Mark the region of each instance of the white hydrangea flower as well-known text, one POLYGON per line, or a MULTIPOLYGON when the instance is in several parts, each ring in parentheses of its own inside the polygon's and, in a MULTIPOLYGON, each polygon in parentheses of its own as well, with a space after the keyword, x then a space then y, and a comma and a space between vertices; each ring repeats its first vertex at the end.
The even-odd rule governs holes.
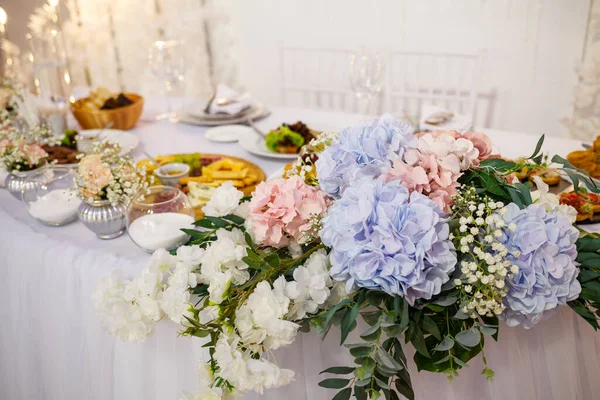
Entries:
POLYGON ((284 319, 289 310, 290 300, 284 293, 286 284, 285 278, 281 276, 274 282, 273 287, 266 281, 260 282, 246 301, 237 311, 234 323, 244 343, 253 344, 263 344, 268 348, 273 350, 290 344, 294 341, 299 325, 284 319))
POLYGON ((159 304, 172 321, 183 325, 186 321, 183 315, 187 315, 187 311, 190 306, 190 294, 186 287, 178 286, 172 286, 165 289, 159 304))
POLYGON ((217 240, 212 243, 204 252, 200 274, 200 280, 204 283, 209 284, 215 274, 226 271, 230 272, 233 284, 240 285, 244 283, 249 279, 248 265, 241 260, 247 255, 247 245, 241 230, 235 228, 230 231, 224 229, 220 229, 216 232, 217 240))
POLYGON ((217 188, 210 199, 202 209, 206 216, 221 217, 233 213, 238 207, 240 201, 244 195, 242 192, 236 189, 231 181, 227 181, 217 188))
POLYGON ((220 304, 225 298, 225 293, 229 288, 231 284, 232 279, 232 275, 230 271, 224 272, 218 272, 214 274, 211 278, 208 289, 210 302, 216 304, 220 304))
POLYGON ((99 319, 109 332, 113 335, 124 341, 129 341, 142 342, 151 331, 154 322, 143 314, 137 304, 129 302, 124 299, 124 287, 126 283, 123 280, 121 271, 114 271, 111 275, 99 281, 92 295, 92 299, 99 319))
POLYGON ((198 266, 202 261, 204 253, 204 249, 200 248, 200 246, 196 245, 190 246, 182 246, 177 249, 176 259, 181 262, 185 263, 191 266, 198 266))
POLYGON ((319 250, 311 255, 303 266, 297 267, 293 274, 294 281, 286 282, 285 293, 293 302, 287 317, 293 320, 302 319, 308 314, 314 313, 325 303, 329 296, 332 284, 332 280, 329 274, 329 260, 325 250, 319 250))
POLYGON ((254 391, 262 394, 264 389, 281 387, 288 384, 294 380, 294 372, 290 370, 280 368, 276 365, 263 359, 253 359, 248 355, 244 355, 238 347, 239 341, 239 337, 222 334, 217 342, 214 355, 214 359, 219 367, 219 376, 227 381, 240 391, 254 391))

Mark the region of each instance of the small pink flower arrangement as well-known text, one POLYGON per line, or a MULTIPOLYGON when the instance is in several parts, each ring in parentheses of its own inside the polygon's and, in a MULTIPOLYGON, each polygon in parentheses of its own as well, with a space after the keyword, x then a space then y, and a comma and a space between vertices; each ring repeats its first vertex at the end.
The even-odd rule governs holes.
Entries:
POLYGON ((81 178, 80 183, 82 190, 82 194, 87 198, 99 198, 104 188, 108 186, 113 177, 110 167, 108 164, 103 163, 101 156, 97 154, 91 154, 81 158, 78 168, 78 172, 81 178))
POLYGON ((108 200, 114 204, 131 197, 141 190, 147 188, 148 184, 145 180, 145 172, 137 168, 131 156, 120 156, 120 146, 113 143, 102 142, 89 154, 81 158, 77 170, 77 192, 80 198, 87 201, 108 200))
POLYGON ((249 218, 255 239, 262 244, 275 247, 281 247, 293 243, 306 243, 313 237, 317 236, 321 217, 325 214, 329 201, 327 197, 320 189, 306 184, 303 179, 297 176, 293 176, 288 179, 279 179, 259 184, 256 189, 249 204, 249 218))
POLYGON ((9 171, 29 171, 37 168, 44 164, 48 156, 45 150, 38 143, 28 143, 21 139, 10 139, 6 138, 0 141, 0 163, 9 171))

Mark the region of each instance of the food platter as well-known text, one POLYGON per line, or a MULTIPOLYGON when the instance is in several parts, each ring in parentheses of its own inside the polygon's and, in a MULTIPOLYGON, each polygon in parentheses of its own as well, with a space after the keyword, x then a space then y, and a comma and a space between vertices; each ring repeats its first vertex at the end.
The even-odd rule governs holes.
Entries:
MULTIPOLYGON (((266 176, 263 170, 255 164, 242 158, 222 154, 196 153, 182 153, 159 156, 155 156, 155 161, 161 166, 172 163, 185 163, 191 166, 190 176, 180 178, 178 187, 187 195, 195 210, 196 219, 203 218, 202 208, 214 190, 224 182, 231 181, 235 187, 247 196, 253 192, 258 184, 266 180, 266 176)), ((146 169, 148 173, 153 173, 156 168, 149 159, 139 160, 138 165, 146 169)))

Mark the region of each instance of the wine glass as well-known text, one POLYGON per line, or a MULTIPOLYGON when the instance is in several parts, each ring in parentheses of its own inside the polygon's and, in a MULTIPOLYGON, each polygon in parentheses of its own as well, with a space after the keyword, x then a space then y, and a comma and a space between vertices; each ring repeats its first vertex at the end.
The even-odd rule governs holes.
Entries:
POLYGON ((383 62, 382 55, 377 52, 371 52, 364 49, 352 54, 350 62, 350 81, 351 87, 357 99, 359 106, 362 102, 363 107, 359 107, 359 111, 364 110, 363 115, 368 115, 370 101, 381 92, 383 84, 383 62))
POLYGON ((158 120, 167 119, 175 123, 179 121, 178 117, 172 109, 169 96, 173 86, 179 81, 183 80, 184 70, 184 65, 183 42, 174 40, 168 40, 166 41, 160 40, 153 43, 148 52, 148 60, 150 72, 165 84, 165 95, 167 103, 167 112, 159 115, 155 118, 158 120))

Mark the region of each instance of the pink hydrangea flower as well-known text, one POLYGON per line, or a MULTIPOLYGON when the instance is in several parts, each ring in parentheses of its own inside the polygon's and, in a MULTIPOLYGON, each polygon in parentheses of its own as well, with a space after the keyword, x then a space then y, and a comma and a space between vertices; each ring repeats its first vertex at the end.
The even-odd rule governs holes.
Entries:
POLYGON ((317 223, 325 213, 328 206, 328 199, 322 191, 315 187, 307 185, 300 177, 295 176, 288 179, 279 179, 259 184, 256 189, 249 204, 250 212, 248 216, 255 239, 259 242, 269 246, 279 247, 287 245, 291 242, 302 243, 308 238, 317 234, 317 223))

